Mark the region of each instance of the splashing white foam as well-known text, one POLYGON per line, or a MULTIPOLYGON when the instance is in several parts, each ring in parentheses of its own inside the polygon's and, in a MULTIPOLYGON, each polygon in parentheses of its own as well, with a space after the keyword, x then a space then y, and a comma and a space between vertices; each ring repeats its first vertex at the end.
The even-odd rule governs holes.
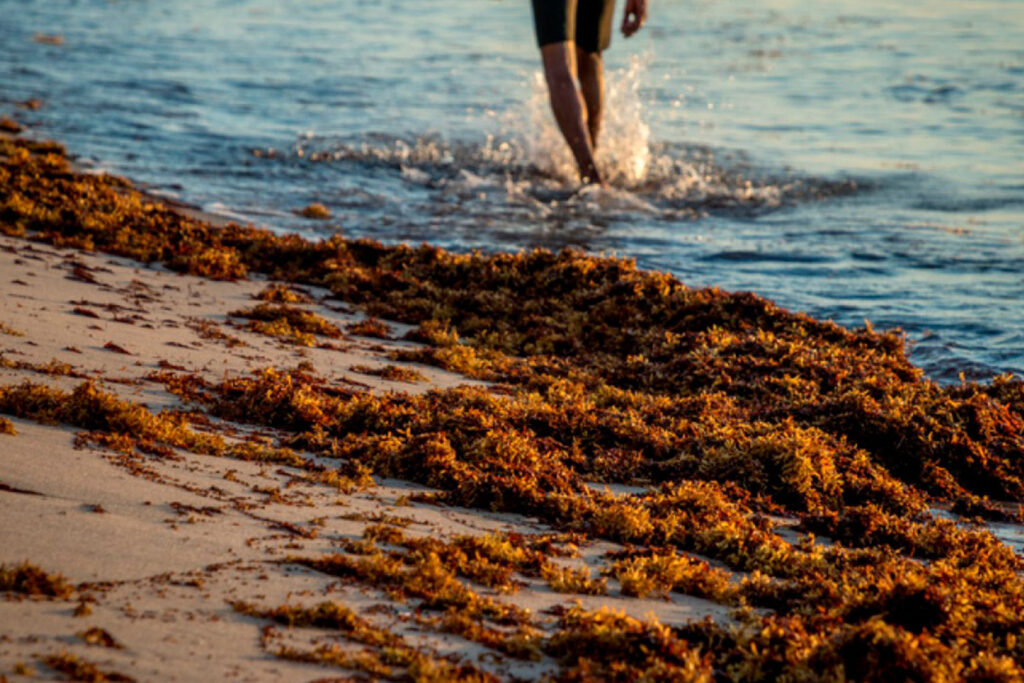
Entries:
POLYGON ((613 71, 606 79, 605 129, 599 139, 597 161, 611 184, 634 188, 646 179, 651 159, 650 138, 651 130, 645 120, 643 104, 639 92, 640 83, 648 61, 634 56, 627 68, 613 71))
MULTIPOLYGON (((610 70, 606 74, 603 132, 600 136, 596 160, 607 181, 618 187, 632 188, 640 185, 645 179, 651 159, 649 126, 644 119, 644 107, 638 90, 648 61, 634 56, 627 68, 610 70)), ((493 160, 527 162, 543 172, 568 183, 576 182, 578 178, 576 166, 566 143, 557 127, 550 109, 547 86, 543 74, 538 71, 531 76, 531 95, 523 106, 509 111, 502 119, 501 143, 496 143, 493 137, 487 146, 489 157, 493 160)))

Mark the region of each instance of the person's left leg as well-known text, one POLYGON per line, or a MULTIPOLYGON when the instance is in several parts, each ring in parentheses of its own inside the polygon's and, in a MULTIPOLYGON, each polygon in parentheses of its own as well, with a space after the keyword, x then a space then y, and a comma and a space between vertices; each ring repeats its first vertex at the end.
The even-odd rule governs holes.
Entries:
POLYGON ((576 58, 579 83, 582 97, 586 107, 587 125, 590 137, 591 146, 596 149, 603 119, 604 83, 602 52, 610 45, 612 21, 614 10, 615 0, 579 0, 576 15, 576 58))

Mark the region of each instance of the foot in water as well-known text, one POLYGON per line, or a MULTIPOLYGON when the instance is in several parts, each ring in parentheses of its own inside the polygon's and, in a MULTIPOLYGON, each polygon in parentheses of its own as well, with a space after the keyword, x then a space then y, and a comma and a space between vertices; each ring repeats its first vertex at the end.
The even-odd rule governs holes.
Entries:
POLYGON ((615 188, 607 183, 587 183, 582 185, 565 199, 569 203, 589 203, 602 210, 625 211, 634 211, 648 213, 658 213, 657 207, 626 189, 615 188))
POLYGON ((605 181, 592 181, 585 178, 581 185, 575 190, 570 193, 568 197, 570 199, 583 196, 591 196, 601 192, 609 192, 613 190, 610 184, 605 181))

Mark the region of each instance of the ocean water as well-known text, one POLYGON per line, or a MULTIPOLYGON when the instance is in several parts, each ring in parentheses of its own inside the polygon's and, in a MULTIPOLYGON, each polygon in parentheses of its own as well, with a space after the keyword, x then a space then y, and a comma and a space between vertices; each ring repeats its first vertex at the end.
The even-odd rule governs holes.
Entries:
POLYGON ((262 1, 258 0, 0 0, 0 110, 31 124, 36 134, 61 140, 86 164, 130 176, 153 190, 241 220, 315 237, 333 233, 485 251, 568 246, 635 257, 643 267, 672 271, 688 284, 758 292, 789 308, 846 324, 905 329, 914 360, 939 382, 1024 370, 1024 3, 1019 0, 933 0, 929 3, 768 0, 666 0, 652 3, 649 25, 629 41, 617 35, 606 54, 609 112, 598 156, 615 190, 574 194, 571 163, 548 112, 527 0, 262 1), (292 213, 314 200, 330 207, 333 217, 318 223, 292 213), (19 110, 17 101, 43 99, 38 111, 19 110))

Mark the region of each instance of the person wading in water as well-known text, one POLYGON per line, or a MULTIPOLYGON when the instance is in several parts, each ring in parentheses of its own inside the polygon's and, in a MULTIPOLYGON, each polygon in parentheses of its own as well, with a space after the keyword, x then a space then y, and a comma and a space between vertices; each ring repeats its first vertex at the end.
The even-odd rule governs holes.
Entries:
MULTIPOLYGON (((601 125, 604 89, 602 53, 610 44, 615 0, 532 0, 537 41, 540 48, 551 104, 556 121, 574 156, 583 184, 605 184, 594 160, 601 125)), ((626 0, 621 29, 626 38, 639 31, 646 18, 647 0, 626 0)))

